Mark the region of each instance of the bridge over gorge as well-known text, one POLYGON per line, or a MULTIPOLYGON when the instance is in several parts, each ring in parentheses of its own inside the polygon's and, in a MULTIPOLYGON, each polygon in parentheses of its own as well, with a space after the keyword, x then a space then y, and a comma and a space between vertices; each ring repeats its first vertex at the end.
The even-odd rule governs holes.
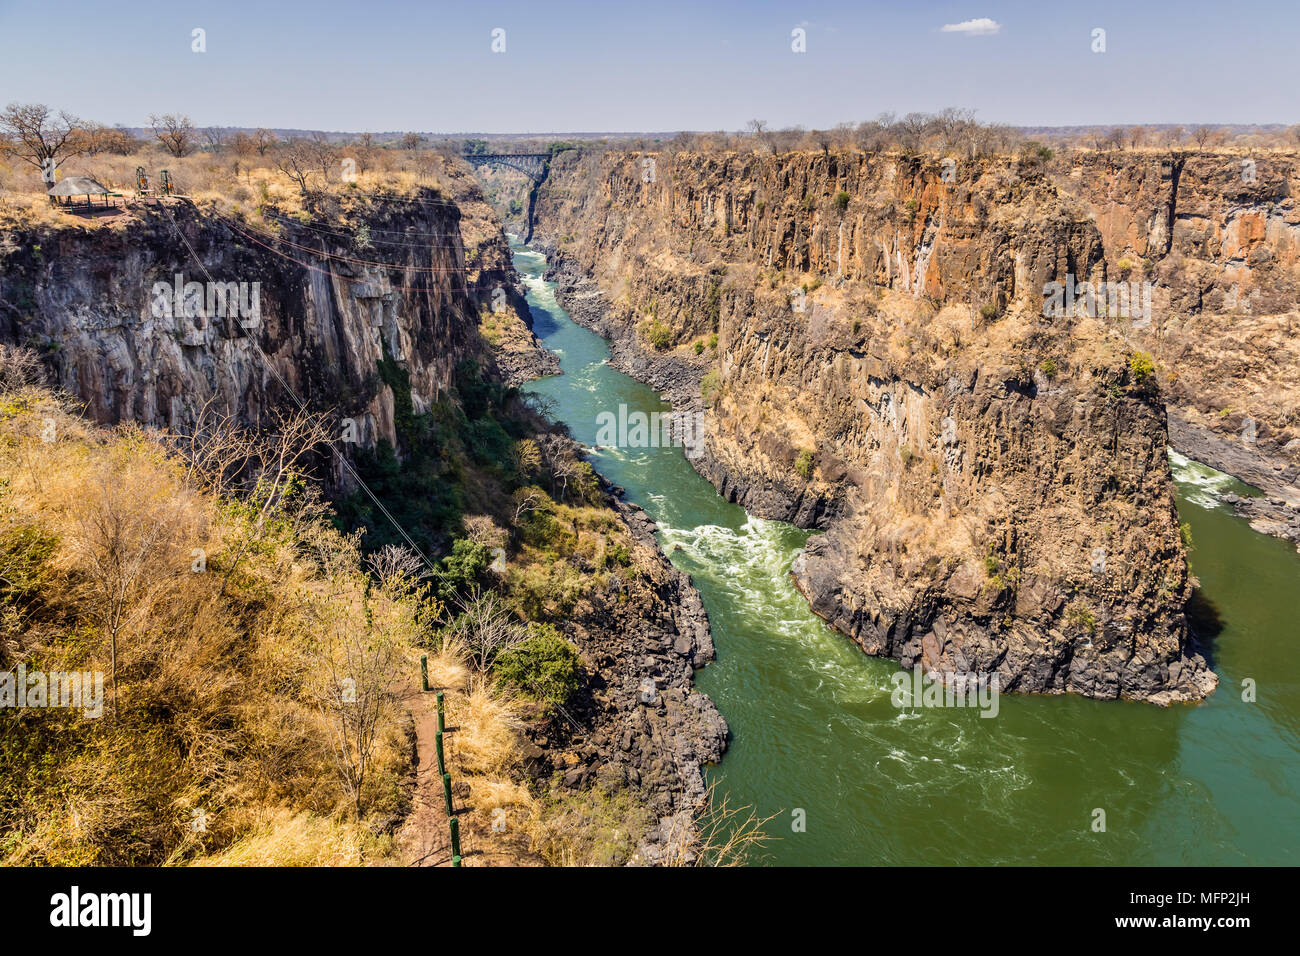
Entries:
POLYGON ((467 152, 462 154, 464 159, 475 168, 492 165, 510 168, 520 172, 529 177, 532 181, 528 197, 525 242, 531 241, 533 227, 533 218, 537 193, 549 170, 552 153, 471 153, 467 152))
POLYGON ((539 182, 545 177, 548 162, 551 157, 551 153, 464 153, 463 157, 473 166, 494 165, 509 167, 530 176, 534 181, 539 182))

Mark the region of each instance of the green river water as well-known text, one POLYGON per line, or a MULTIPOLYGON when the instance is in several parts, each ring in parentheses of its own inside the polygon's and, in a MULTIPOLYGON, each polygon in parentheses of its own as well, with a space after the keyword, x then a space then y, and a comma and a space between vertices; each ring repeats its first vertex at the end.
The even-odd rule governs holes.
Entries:
MULTIPOLYGON (((659 523, 661 544, 675 566, 691 574, 709 613, 718 660, 697 674, 697 687, 711 696, 732 729, 728 753, 708 777, 735 802, 774 815, 764 862, 793 865, 1211 864, 1294 864, 1300 841, 1300 657, 1294 651, 1300 556, 1285 541, 1257 534, 1217 500, 1224 492, 1250 493, 1235 480, 1173 454, 1180 512, 1193 534, 1192 570, 1200 578, 1197 618, 1216 621, 1213 648, 1220 689, 1201 705, 1161 708, 1141 703, 1003 694, 996 718, 982 718, 975 709, 931 708, 900 710, 890 701, 897 662, 869 657, 813 615, 787 574, 808 533, 784 523, 760 520, 720 498, 677 448, 600 448, 590 455, 594 466, 659 523), (1242 701, 1242 682, 1249 677, 1257 684, 1257 701, 1242 701), (1105 810, 1105 832, 1093 832, 1096 808, 1105 810)), ((558 305, 541 254, 515 244, 515 265, 525 280, 537 334, 560 355, 564 375, 532 383, 528 390, 551 397, 578 441, 595 444, 598 412, 668 410, 654 391, 608 366, 606 342, 574 323, 558 305)))

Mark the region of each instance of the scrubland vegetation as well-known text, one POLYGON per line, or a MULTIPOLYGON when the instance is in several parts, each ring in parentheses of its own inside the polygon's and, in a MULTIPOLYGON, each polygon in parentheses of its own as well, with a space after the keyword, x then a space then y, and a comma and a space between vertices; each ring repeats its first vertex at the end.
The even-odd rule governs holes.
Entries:
MULTIPOLYGON (((411 710, 418 693, 419 655, 429 655, 430 684, 448 692, 451 772, 467 786, 465 828, 485 832, 493 810, 509 806, 533 850, 554 863, 627 858, 627 819, 617 840, 600 838, 587 823, 635 796, 601 791, 555 797, 533 785, 520 766, 521 730, 555 719, 586 677, 581 657, 550 620, 608 574, 632 574, 629 539, 600 500, 594 474, 560 431, 514 440, 500 423, 542 425, 512 394, 464 395, 456 406, 407 422, 437 448, 443 474, 418 461, 415 476, 449 490, 441 512, 421 519, 429 542, 450 541, 436 566, 366 530, 349 501, 336 511, 319 498, 312 471, 324 435, 308 417, 286 419, 270 434, 253 434, 214 418, 195 436, 148 433, 128 424, 108 431, 85 422, 68 400, 34 383, 41 370, 31 353, 5 347, 0 365, 0 670, 103 671, 105 704, 100 718, 65 708, 0 710, 0 860, 35 864, 402 864, 395 838, 413 798, 411 710), (470 485, 478 512, 463 511, 470 485), (504 574, 490 565, 509 552, 504 574)), ((399 482, 383 490, 395 505, 403 491, 399 482)))
MULTIPOLYGON (((309 195, 330 191, 409 193, 417 187, 439 186, 444 157, 469 152, 560 152, 567 149, 632 148, 694 152, 755 151, 779 154, 797 151, 929 152, 968 157, 1015 153, 1028 161, 1047 162, 1056 150, 1206 150, 1295 149, 1300 146, 1300 126, 1270 128, 1139 126, 1044 130, 1030 136, 1015 127, 977 121, 974 111, 950 108, 934 113, 885 114, 861 123, 842 123, 829 130, 773 129, 763 120, 751 120, 743 132, 680 133, 666 139, 596 139, 575 143, 528 139, 506 142, 423 136, 413 132, 383 136, 303 132, 285 135, 268 129, 244 130, 196 126, 186 115, 151 115, 149 130, 141 137, 124 127, 110 127, 38 104, 11 103, 0 115, 0 224, 59 218, 46 199, 41 164, 48 163, 61 175, 86 175, 125 196, 135 193, 137 166, 143 166, 156 188, 160 171, 167 168, 180 194, 249 213, 273 205, 280 211, 298 212, 309 195)), ((492 170, 487 181, 488 198, 508 218, 520 216, 530 180, 513 170, 492 170)), ((838 193, 833 203, 840 214, 849 207, 848 193, 838 193)))

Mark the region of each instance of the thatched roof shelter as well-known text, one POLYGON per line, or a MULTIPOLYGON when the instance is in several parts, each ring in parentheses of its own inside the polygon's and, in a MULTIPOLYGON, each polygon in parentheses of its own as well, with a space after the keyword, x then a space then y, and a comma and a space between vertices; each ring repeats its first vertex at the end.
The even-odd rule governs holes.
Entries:
POLYGON ((85 195, 87 206, 92 203, 91 197, 95 195, 101 195, 105 197, 104 204, 108 205, 108 196, 112 195, 111 191, 90 177, 76 176, 67 176, 47 192, 52 203, 59 204, 61 199, 66 199, 66 205, 71 205, 74 197, 85 195))

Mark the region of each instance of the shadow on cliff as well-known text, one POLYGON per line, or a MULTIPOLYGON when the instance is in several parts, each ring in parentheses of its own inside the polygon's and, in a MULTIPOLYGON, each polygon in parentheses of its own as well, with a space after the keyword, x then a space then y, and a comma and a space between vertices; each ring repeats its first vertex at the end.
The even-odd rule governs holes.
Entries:
POLYGON ((1185 611, 1190 631, 1194 641, 1195 649, 1205 657, 1208 666, 1213 670, 1215 663, 1215 646, 1218 636, 1224 630, 1224 623, 1217 606, 1198 588, 1194 590, 1186 606, 1185 611))

